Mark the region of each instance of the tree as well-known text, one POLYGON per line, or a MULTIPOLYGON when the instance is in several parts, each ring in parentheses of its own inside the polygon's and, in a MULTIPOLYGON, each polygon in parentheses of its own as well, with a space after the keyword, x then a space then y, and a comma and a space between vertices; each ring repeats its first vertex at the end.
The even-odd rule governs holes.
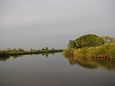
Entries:
POLYGON ((46 51, 48 51, 48 47, 46 45, 46 51))
POLYGON ((96 35, 92 34, 89 34, 82 36, 79 38, 75 40, 76 44, 80 45, 82 47, 87 47, 94 46, 103 45, 104 43, 104 42, 103 38, 100 37, 96 35))
POLYGON ((70 40, 68 46, 68 48, 76 48, 76 44, 75 44, 74 40, 70 40))
POLYGON ((97 46, 105 44, 104 43, 104 39, 103 38, 93 34, 89 34, 82 36, 72 41, 72 40, 69 41, 68 48, 79 48, 86 47, 97 46))
POLYGON ((20 48, 18 48, 18 51, 22 51, 23 53, 24 50, 20 48))
POLYGON ((43 49, 42 47, 42 51, 45 51, 44 47, 43 49))

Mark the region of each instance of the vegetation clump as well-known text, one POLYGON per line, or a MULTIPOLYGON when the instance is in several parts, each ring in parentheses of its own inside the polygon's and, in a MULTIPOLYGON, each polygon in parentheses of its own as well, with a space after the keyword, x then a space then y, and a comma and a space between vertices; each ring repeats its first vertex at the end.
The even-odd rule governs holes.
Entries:
POLYGON ((87 58, 95 58, 95 59, 101 56, 106 56, 110 58, 115 58, 115 44, 109 43, 105 44, 101 46, 89 47, 87 47, 76 49, 69 49, 69 48, 64 50, 65 57, 66 56, 67 56, 71 55, 78 58, 84 57, 87 58))
POLYGON ((68 48, 76 48, 89 47, 103 45, 104 43, 104 39, 103 38, 93 34, 88 34, 83 36, 82 36, 72 41, 72 40, 69 41, 68 48))
POLYGON ((64 55, 67 56, 79 58, 88 58, 92 59, 90 58, 99 59, 97 58, 101 59, 105 59, 107 58, 107 59, 111 58, 115 58, 115 39, 112 37, 106 36, 102 37, 92 34, 89 34, 82 36, 74 40, 70 40, 68 46, 68 48, 64 50, 64 55))

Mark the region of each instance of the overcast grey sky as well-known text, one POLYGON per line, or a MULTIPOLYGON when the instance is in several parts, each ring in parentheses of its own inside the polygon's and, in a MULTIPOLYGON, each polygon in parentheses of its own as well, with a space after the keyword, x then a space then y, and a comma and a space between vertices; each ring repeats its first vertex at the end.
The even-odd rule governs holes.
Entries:
POLYGON ((48 37, 62 35, 71 35, 76 36, 88 33, 92 33, 102 35, 107 35, 114 36, 115 38, 115 0, 0 0, 0 38, 4 38, 8 39, 9 36, 13 41, 12 37, 19 37, 17 38, 26 37, 30 36, 34 38, 36 36, 45 37, 43 38, 48 37), (26 36, 25 34, 26 32, 26 36))

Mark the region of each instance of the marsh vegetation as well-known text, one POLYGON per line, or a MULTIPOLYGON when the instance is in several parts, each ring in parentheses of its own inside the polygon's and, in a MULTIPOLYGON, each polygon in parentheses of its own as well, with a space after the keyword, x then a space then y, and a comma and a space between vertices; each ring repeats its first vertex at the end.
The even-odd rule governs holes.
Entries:
POLYGON ((78 38, 74 40, 70 40, 68 44, 68 48, 64 50, 64 55, 67 57, 73 57, 78 59, 78 58, 82 59, 81 58, 95 59, 99 61, 102 60, 110 60, 114 58, 115 58, 115 39, 112 37, 101 37, 91 34, 87 34, 89 35, 85 35, 78 38))

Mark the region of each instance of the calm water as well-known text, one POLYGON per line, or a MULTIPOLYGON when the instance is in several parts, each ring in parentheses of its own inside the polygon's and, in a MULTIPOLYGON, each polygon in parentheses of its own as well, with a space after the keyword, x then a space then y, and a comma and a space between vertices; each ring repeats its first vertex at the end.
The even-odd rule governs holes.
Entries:
POLYGON ((115 70, 113 70, 109 71, 108 69, 100 67, 92 69, 90 69, 86 67, 81 66, 77 64, 71 65, 68 59, 64 57, 62 53, 57 53, 53 55, 51 53, 48 57, 40 55, 29 55, 17 57, 10 57, 9 59, 0 61, 0 86, 115 86, 115 70))

